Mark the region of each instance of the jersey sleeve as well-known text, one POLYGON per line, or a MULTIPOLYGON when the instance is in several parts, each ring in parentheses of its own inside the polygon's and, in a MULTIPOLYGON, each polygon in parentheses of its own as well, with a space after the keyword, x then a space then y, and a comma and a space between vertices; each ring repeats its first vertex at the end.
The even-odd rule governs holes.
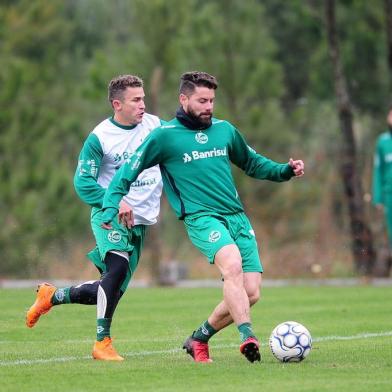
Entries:
POLYGON ((74 177, 74 185, 76 192, 82 201, 91 206, 101 208, 105 191, 97 182, 97 179, 99 174, 99 170, 103 156, 103 152, 102 147, 98 138, 95 134, 91 133, 87 138, 79 155, 78 165, 74 177))
POLYGON ((375 150, 374 157, 373 171, 372 188, 372 193, 373 195, 372 200, 373 204, 384 204, 383 195, 382 197, 383 191, 382 193, 383 185, 383 173, 384 169, 383 164, 383 159, 381 145, 380 140, 378 140, 375 150))
POLYGON ((289 164, 282 164, 269 159, 259 154, 247 144, 241 133, 234 127, 234 135, 232 144, 229 149, 229 156, 231 161, 237 166, 242 169, 245 173, 251 177, 259 179, 264 179, 277 182, 287 181, 294 176, 294 172, 289 164))
POLYGON ((131 185, 137 178, 140 173, 144 170, 160 163, 162 143, 158 141, 156 129, 153 131, 136 150, 133 154, 121 167, 116 173, 111 182, 105 194, 102 208, 104 211, 102 218, 103 222, 107 223, 111 222, 114 217, 118 212, 119 208, 119 204, 122 199, 129 191, 131 185))

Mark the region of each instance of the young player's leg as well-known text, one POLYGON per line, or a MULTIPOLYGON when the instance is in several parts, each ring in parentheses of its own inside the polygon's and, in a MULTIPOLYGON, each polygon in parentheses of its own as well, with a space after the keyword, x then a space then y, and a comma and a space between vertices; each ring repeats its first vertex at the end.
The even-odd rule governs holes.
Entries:
POLYGON ((124 358, 117 354, 112 345, 111 333, 110 333, 113 316, 118 303, 122 295, 121 287, 129 271, 129 265, 128 261, 129 257, 127 252, 110 251, 106 255, 104 261, 107 267, 106 271, 103 275, 98 287, 97 300, 97 338, 93 348, 92 355, 94 359, 120 361, 124 358))
POLYGON ((145 232, 145 226, 139 225, 129 230, 120 225, 109 231, 104 229, 97 230, 96 227, 94 231, 101 254, 105 254, 103 270, 104 272, 98 288, 97 301, 97 338, 93 350, 93 358, 107 360, 124 360, 113 348, 110 330, 114 313, 118 303, 122 295, 125 291, 133 274, 136 269, 139 259, 144 240, 145 232), (99 231, 100 235, 96 235, 99 231))
MULTIPOLYGON (((100 280, 90 280, 77 285, 68 287, 58 288, 49 283, 42 283, 38 285, 36 299, 33 305, 29 309, 26 314, 26 325, 30 328, 35 326, 41 316, 49 312, 53 306, 65 304, 72 304, 97 305, 97 296, 100 280)), ((91 257, 92 254, 99 258, 99 253, 96 247, 96 249, 89 253, 89 257, 94 260, 94 256, 91 257)), ((101 274, 102 274, 101 268, 97 267, 101 274)))
POLYGON ((106 271, 99 282, 97 296, 97 341, 101 341, 106 337, 110 337, 110 329, 113 315, 122 294, 120 289, 128 273, 129 269, 128 261, 129 257, 127 252, 111 251, 106 254, 104 261, 106 265, 106 271))
MULTIPOLYGON (((74 303, 90 305, 95 305, 97 302, 97 294, 99 282, 97 279, 93 281, 88 281, 78 285, 69 287, 58 288, 49 283, 43 283, 38 286, 36 298, 35 302, 29 309, 26 314, 26 325, 30 328, 34 327, 41 316, 49 312, 55 304, 56 305, 74 303)), ((89 256, 102 274, 102 266, 99 265, 101 262, 98 249, 96 247, 89 255, 89 256)))
POLYGON ((112 316, 117 304, 123 293, 120 289, 128 272, 128 253, 124 252, 121 256, 110 252, 106 255, 104 263, 107 265, 106 272, 102 275, 101 280, 92 281, 88 281, 78 285, 64 288, 58 288, 48 283, 43 283, 38 286, 36 301, 28 311, 26 317, 26 323, 28 327, 33 327, 37 322, 40 316, 48 312, 53 306, 73 303, 89 305, 97 305, 97 298, 101 298, 103 294, 108 298, 105 302, 107 308, 105 312, 107 318, 112 316), (104 293, 99 296, 100 290, 104 293))

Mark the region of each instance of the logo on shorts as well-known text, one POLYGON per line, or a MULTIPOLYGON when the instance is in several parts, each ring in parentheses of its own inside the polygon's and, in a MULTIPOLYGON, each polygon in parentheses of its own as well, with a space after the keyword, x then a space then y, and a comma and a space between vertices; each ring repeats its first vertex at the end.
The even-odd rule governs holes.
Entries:
POLYGON ((210 231, 209 238, 209 242, 213 243, 218 241, 221 237, 221 233, 218 231, 212 231, 211 233, 210 231))
POLYGON ((55 293, 55 297, 58 301, 62 302, 64 300, 65 294, 63 289, 57 289, 55 293))
POLYGON ((117 231, 110 231, 108 235, 108 240, 112 243, 117 243, 121 241, 121 234, 117 231))
POLYGON ((201 144, 204 144, 208 142, 208 136, 205 134, 201 132, 197 132, 199 133, 196 133, 195 138, 196 141, 201 144))

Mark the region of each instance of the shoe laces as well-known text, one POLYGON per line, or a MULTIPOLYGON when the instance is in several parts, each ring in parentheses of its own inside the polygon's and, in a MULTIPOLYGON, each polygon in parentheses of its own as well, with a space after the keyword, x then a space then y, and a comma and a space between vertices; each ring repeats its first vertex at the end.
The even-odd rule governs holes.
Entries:
POLYGON ((196 341, 194 341, 193 347, 195 359, 201 361, 206 361, 210 359, 209 356, 209 352, 208 343, 196 341))

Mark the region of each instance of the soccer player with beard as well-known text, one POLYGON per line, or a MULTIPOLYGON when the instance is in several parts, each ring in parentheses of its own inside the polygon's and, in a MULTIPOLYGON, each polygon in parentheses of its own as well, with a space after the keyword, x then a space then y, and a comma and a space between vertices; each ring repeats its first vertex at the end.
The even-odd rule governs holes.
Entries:
MULTIPOLYGON (((261 274, 263 270, 259 257, 255 234, 247 217, 234 184, 230 162, 242 169, 249 176, 278 182, 288 180, 294 176, 302 176, 304 172, 303 161, 290 159, 288 163, 277 163, 257 153, 249 146, 237 128, 227 121, 212 118, 217 85, 216 78, 204 72, 195 72, 184 73, 181 78, 179 99, 180 107, 174 119, 153 131, 114 177, 104 197, 102 219, 106 228, 110 228, 118 211, 119 203, 139 173, 146 168, 159 164, 167 197, 178 218, 184 221, 190 240, 207 258, 211 264, 215 264, 223 277, 223 300, 217 305, 208 318, 185 342, 183 348, 198 362, 211 362, 208 345, 208 340, 219 331, 234 322, 240 334, 240 352, 251 362, 260 360, 259 343, 253 331, 250 316, 250 306, 256 303, 260 297, 261 274)), ((119 217, 128 220, 128 211, 119 211, 119 217)))
POLYGON ((93 359, 117 361, 124 360, 113 347, 110 332, 113 315, 117 305, 137 267, 145 235, 146 227, 156 223, 159 212, 162 183, 159 167, 154 165, 139 173, 119 202, 120 220, 113 222, 113 228, 109 231, 102 228, 101 209, 105 191, 116 172, 133 154, 149 133, 162 123, 159 118, 145 112, 143 81, 139 77, 131 75, 121 75, 111 80, 108 89, 108 98, 113 110, 113 116, 106 119, 96 126, 87 138, 80 153, 78 166, 74 178, 74 186, 81 200, 91 207, 91 226, 98 246, 87 255, 101 273, 101 280, 89 281, 76 286, 61 288, 45 283, 38 286, 36 301, 26 313, 26 325, 31 328, 36 324, 40 316, 46 313, 55 305, 74 303, 90 305, 97 305, 97 337, 92 353, 93 359))

